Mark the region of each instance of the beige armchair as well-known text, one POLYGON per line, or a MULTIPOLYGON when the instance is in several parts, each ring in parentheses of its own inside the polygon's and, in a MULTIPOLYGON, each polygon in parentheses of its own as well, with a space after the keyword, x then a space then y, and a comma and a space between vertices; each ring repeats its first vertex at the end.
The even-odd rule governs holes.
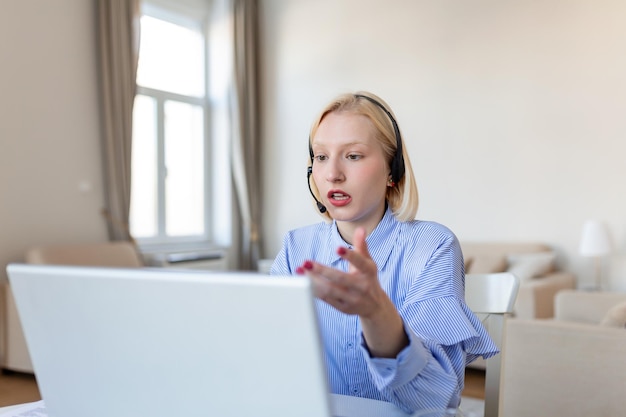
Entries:
POLYGON ((520 286, 514 310, 514 317, 522 319, 551 318, 554 314, 554 297, 560 290, 576 288, 576 279, 573 274, 558 268, 556 253, 550 246, 537 242, 461 242, 463 252, 466 265, 466 273, 475 274, 510 272, 517 276, 520 280, 520 286))
MULTIPOLYGON (((143 261, 136 248, 130 242, 111 242, 80 244, 51 245, 34 247, 28 250, 25 255, 25 263, 88 266, 123 267, 143 267, 143 261)), ((5 322, 6 326, 6 341, 2 369, 21 372, 32 373, 33 369, 13 297, 8 283, 4 291, 6 308, 5 322)))
POLYGON ((25 258, 26 263, 86 266, 127 267, 139 267, 143 266, 143 262, 136 248, 130 242, 120 241, 109 242, 82 244, 53 245, 33 247, 26 252, 25 258))
POLYGON ((589 292, 570 290, 558 292, 555 301, 555 318, 547 320, 508 320, 505 333, 505 348, 502 359, 501 417, 532 417, 541 416, 596 417, 626 415, 626 293, 589 292))

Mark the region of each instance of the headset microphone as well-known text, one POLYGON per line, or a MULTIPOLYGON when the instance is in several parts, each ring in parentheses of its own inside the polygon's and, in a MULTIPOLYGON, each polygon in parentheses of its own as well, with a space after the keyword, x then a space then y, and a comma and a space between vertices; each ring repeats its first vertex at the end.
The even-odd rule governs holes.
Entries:
POLYGON ((310 178, 312 174, 312 166, 308 166, 310 167, 307 167, 307 181, 309 190, 312 196, 316 203, 319 210, 322 214, 326 212, 327 208, 316 198, 311 188, 310 182, 310 178))

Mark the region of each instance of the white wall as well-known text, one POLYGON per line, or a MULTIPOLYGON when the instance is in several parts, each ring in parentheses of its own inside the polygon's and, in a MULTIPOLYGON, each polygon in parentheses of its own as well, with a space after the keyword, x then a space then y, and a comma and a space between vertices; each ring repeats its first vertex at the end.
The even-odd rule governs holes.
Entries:
POLYGON ((6 279, 5 264, 22 261, 25 249, 30 246, 50 243, 103 241, 107 239, 106 226, 100 214, 103 203, 102 178, 100 156, 100 136, 95 38, 95 2, 80 0, 56 0, 52 2, 35 0, 14 0, 0 2, 0 128, 0 280, 6 279))
MULTIPOLYGON (((592 263, 576 253, 583 222, 590 217, 606 220, 616 246, 610 277, 614 287, 626 290, 626 197, 624 193, 626 142, 626 57, 624 53, 626 3, 619 0, 472 1, 454 0, 261 0, 263 39, 264 206, 265 256, 275 256, 284 233, 289 229, 320 220, 307 192, 305 171, 308 127, 317 111, 336 93, 366 88, 386 98, 396 113, 411 155, 421 195, 420 218, 437 220, 451 227, 462 240, 541 240, 554 246, 559 251, 559 263, 578 274, 582 282, 591 282, 592 263)), ((79 0, 12 0, 0 2, 0 280, 7 262, 20 261, 26 247, 47 242, 106 241, 106 226, 98 211, 103 206, 94 17, 96 3, 79 0), (78 188, 84 180, 92 187, 84 193, 78 188)))
POLYGON ((590 217, 606 221, 617 249, 610 262, 612 287, 626 290, 626 118, 626 24, 626 3, 618 0, 474 0, 387 0, 262 0, 264 117, 264 210, 265 256, 274 257, 287 230, 320 220, 306 188, 307 131, 314 116, 335 94, 361 89, 373 91, 389 102, 396 114, 411 156, 421 196, 419 218, 440 221, 453 229, 461 240, 542 241, 556 247, 561 266, 578 274, 581 286, 592 282, 592 261, 579 257, 577 250, 583 222, 590 217))

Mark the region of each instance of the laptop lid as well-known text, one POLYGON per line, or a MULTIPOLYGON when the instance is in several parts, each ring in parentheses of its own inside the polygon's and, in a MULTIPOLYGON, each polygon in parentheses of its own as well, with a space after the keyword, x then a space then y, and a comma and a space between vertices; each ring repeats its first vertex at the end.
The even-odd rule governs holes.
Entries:
POLYGON ((110 417, 139 416, 162 417, 183 416, 330 417, 329 397, 310 280, 298 277, 269 277, 255 273, 209 272, 151 269, 131 269, 11 264, 7 270, 40 390, 50 417, 110 417))

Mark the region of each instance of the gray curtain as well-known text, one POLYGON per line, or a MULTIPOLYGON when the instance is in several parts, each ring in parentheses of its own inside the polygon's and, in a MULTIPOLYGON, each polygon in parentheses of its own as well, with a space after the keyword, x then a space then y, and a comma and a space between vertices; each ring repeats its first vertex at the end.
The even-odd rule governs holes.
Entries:
POLYGON ((105 207, 102 212, 108 222, 109 239, 114 240, 133 240, 129 230, 129 221, 131 181, 132 117, 136 86, 136 75, 138 63, 140 8, 140 0, 98 0, 98 27, 99 57, 102 106, 102 140, 105 192, 105 207))
POLYGON ((261 214, 260 193, 260 136, 258 78, 259 65, 258 60, 258 0, 232 0, 234 53, 234 71, 233 90, 231 96, 231 111, 233 127, 232 156, 233 179, 236 192, 240 225, 236 256, 239 261, 239 270, 256 270, 260 255, 261 233, 259 223, 261 214))

